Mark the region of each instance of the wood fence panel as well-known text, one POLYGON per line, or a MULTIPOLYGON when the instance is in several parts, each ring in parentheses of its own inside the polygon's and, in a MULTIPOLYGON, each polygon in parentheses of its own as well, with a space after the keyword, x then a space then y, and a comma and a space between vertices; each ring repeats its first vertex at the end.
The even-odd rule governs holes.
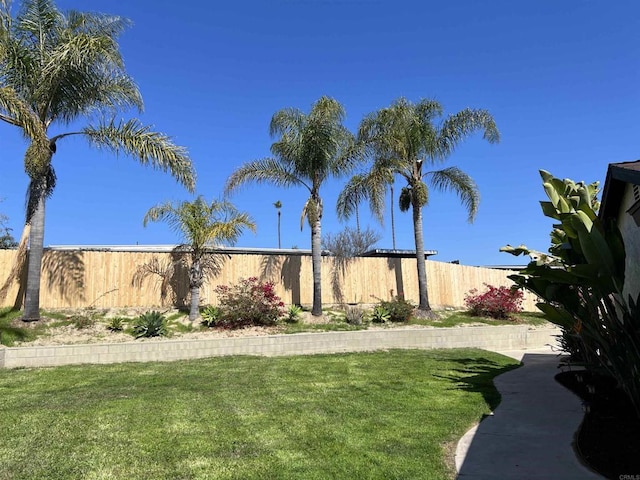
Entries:
MULTIPOLYGON (((181 260, 184 254, 166 253, 75 250, 45 250, 41 290, 41 304, 43 308, 76 308, 92 306, 99 308, 188 306, 188 270, 181 260)), ((322 287, 324 304, 372 304, 399 294, 416 304, 418 300, 416 263, 413 259, 366 257, 343 260, 332 257, 322 257, 322 287)), ((271 255, 234 253, 223 258, 221 267, 217 275, 205 282, 201 290, 202 304, 216 304, 215 286, 235 284, 242 278, 254 277, 274 283, 276 292, 286 304, 311 305, 313 296, 311 256, 307 255, 271 255)), ((509 286, 513 283, 506 277, 512 272, 431 261, 426 261, 430 304, 435 308, 463 308, 466 294, 472 289, 484 290, 484 284, 509 286)), ((19 296, 19 281, 7 281, 17 254, 14 250, 0 250, 0 297, 0 306, 13 306, 19 296)), ((526 294, 524 310, 535 311, 535 297, 526 294)))

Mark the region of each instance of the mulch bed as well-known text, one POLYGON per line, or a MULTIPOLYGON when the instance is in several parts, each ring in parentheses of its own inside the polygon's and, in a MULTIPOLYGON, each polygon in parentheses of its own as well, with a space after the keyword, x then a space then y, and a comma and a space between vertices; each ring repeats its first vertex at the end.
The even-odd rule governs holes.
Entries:
POLYGON ((585 409, 585 416, 575 438, 576 453, 583 463, 595 471, 609 479, 632 478, 640 478, 640 421, 625 393, 616 386, 616 382, 610 377, 582 371, 566 371, 555 376, 558 382, 581 398, 585 409))

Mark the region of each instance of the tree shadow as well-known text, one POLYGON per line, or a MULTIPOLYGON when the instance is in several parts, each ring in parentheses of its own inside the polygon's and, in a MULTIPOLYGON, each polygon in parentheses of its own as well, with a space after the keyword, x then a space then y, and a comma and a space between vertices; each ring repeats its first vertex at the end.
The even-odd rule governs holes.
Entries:
POLYGON ((281 279, 286 290, 291 290, 291 304, 296 305, 301 305, 301 292, 300 281, 302 257, 299 255, 288 255, 282 263, 282 266, 280 274, 281 279))
POLYGON ((342 283, 346 274, 349 264, 353 261, 353 257, 334 256, 332 258, 331 281, 332 291, 335 302, 341 304, 345 303, 344 295, 342 287, 342 283))
POLYGON ((43 270, 46 274, 47 281, 46 285, 49 290, 56 290, 63 299, 70 305, 79 301, 82 302, 85 300, 85 266, 83 258, 83 252, 79 251, 66 251, 48 250, 43 257, 42 264, 43 270))
MULTIPOLYGON (((387 265, 389 270, 393 270, 395 275, 396 291, 398 296, 404 296, 404 287, 402 265, 402 258, 395 258, 387 257, 387 265)), ((393 297, 393 292, 391 296, 393 297)))
POLYGON ((13 308, 15 310, 20 310, 23 305, 26 288, 28 260, 28 251, 27 246, 30 228, 27 226, 24 230, 17 248, 14 263, 8 276, 0 289, 0 303, 4 300, 13 284, 18 282, 18 291, 15 298, 13 308))
MULTIPOLYGON (((188 309, 189 305, 190 288, 189 283, 189 271, 190 261, 189 252, 181 245, 172 250, 168 259, 161 259, 154 257, 149 261, 137 268, 132 280, 132 287, 142 288, 145 280, 156 277, 160 281, 160 296, 162 307, 173 306, 179 309, 188 309)), ((221 271, 223 265, 230 255, 211 251, 202 258, 202 269, 206 278, 215 278, 221 271)))
POLYGON ((263 255, 261 262, 261 269, 260 280, 264 282, 265 281, 272 281, 281 270, 282 263, 281 256, 277 255, 263 255))
POLYGON ((501 398, 500 394, 494 385, 493 379, 497 376, 519 367, 523 364, 509 365, 502 365, 483 357, 470 359, 458 358, 447 359, 451 362, 459 364, 460 368, 454 369, 448 374, 435 374, 434 377, 451 381, 456 385, 452 389, 467 391, 468 392, 481 393, 485 402, 492 411, 499 405, 501 398))

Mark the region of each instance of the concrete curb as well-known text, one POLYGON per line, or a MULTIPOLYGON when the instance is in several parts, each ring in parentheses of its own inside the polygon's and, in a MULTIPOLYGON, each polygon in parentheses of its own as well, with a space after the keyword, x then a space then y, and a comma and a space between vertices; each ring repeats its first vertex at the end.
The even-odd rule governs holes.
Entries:
POLYGON ((423 349, 446 348, 479 348, 491 350, 507 350, 536 349, 550 344, 556 345, 560 330, 556 328, 535 328, 525 325, 503 326, 369 330, 346 332, 306 333, 286 335, 179 340, 139 341, 120 343, 25 347, 0 347, 0 368, 41 367, 77 364, 98 364, 130 362, 167 361, 229 355, 260 355, 265 356, 331 353, 411 348, 423 349))

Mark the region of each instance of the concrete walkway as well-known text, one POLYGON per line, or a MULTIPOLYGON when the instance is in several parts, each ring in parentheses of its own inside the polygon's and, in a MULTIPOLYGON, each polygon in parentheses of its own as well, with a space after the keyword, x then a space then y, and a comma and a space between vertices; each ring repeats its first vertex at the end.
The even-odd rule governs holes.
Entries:
POLYGON ((458 444, 456 452, 456 465, 459 480, 539 480, 583 480, 604 478, 584 467, 575 455, 572 445, 574 434, 582 421, 583 415, 580 399, 556 382, 554 378, 559 360, 557 355, 548 348, 543 350, 499 352, 523 361, 524 366, 496 377, 495 384, 502 397, 501 402, 494 413, 464 435, 458 444))

